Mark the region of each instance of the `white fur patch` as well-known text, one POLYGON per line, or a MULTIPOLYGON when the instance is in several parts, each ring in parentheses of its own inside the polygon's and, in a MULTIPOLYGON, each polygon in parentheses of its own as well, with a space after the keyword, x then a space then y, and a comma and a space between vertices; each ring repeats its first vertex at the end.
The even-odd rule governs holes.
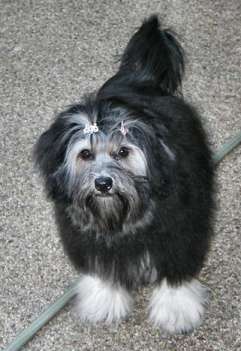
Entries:
POLYGON ((132 172, 136 175, 145 176, 146 174, 147 165, 145 156, 142 150, 137 147, 133 145, 131 145, 131 149, 132 149, 126 161, 126 163, 129 167, 132 172))
POLYGON ((132 299, 130 295, 127 290, 122 287, 114 285, 110 282, 107 282, 102 280, 96 276, 84 275, 79 284, 78 291, 77 311, 81 321, 87 321, 92 323, 96 323, 102 321, 108 324, 113 322, 117 322, 125 318, 131 309, 132 305, 132 299))
POLYGON ((160 140, 161 144, 163 147, 165 151, 171 160, 174 161, 175 159, 175 155, 167 145, 161 140, 161 142, 160 140))
POLYGON ((164 279, 160 286, 155 289, 151 298, 149 309, 149 318, 154 325, 160 327, 170 333, 174 333, 189 332, 200 325, 204 312, 204 306, 207 301, 208 293, 208 289, 199 282, 198 280, 194 279, 189 282, 186 282, 179 286, 174 287, 168 285, 166 279, 164 279))

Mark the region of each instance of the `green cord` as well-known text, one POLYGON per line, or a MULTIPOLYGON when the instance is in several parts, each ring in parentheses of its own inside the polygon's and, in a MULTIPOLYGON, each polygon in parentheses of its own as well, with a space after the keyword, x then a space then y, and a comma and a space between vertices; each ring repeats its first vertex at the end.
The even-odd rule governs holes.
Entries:
POLYGON ((76 294, 79 281, 77 278, 77 281, 68 288, 64 294, 53 303, 48 306, 40 315, 37 319, 32 322, 29 327, 24 330, 17 335, 15 339, 12 343, 8 345, 5 351, 17 351, 21 349, 21 347, 25 345, 39 330, 58 313, 76 294))
MULTIPOLYGON (((32 322, 28 328, 18 334, 15 339, 12 343, 8 345, 5 351, 17 351, 21 349, 21 347, 25 345, 41 328, 43 326, 55 316, 76 294, 79 281, 78 278, 77 281, 72 284, 61 297, 57 299, 54 303, 50 304, 48 308, 43 312, 40 315, 36 320, 32 322)), ((214 155, 213 159, 216 165, 228 154, 241 143, 241 132, 239 132, 219 149, 214 155)))
POLYGON ((241 131, 240 131, 227 142, 215 153, 213 157, 215 164, 217 164, 227 155, 241 143, 241 131))

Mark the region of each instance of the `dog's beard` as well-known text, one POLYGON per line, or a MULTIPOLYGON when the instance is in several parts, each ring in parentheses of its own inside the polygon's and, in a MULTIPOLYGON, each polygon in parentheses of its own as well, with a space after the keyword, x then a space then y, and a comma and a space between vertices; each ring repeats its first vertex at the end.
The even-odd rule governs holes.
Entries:
POLYGON ((100 231, 112 232, 117 230, 121 230, 123 224, 127 219, 129 213, 130 215, 130 204, 127 198, 123 195, 116 193, 109 195, 100 195, 94 193, 86 198, 86 208, 90 210, 92 214, 94 221, 97 225, 100 231))

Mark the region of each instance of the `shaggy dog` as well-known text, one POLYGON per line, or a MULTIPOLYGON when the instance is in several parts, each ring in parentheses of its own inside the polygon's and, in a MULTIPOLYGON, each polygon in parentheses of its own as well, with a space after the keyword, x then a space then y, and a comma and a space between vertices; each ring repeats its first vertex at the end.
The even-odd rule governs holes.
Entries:
POLYGON ((145 21, 129 42, 122 56, 118 72, 103 85, 98 92, 84 99, 82 103, 74 105, 58 115, 48 130, 42 134, 36 146, 35 153, 36 162, 43 176, 48 196, 53 201, 57 223, 65 251, 80 273, 78 297, 78 314, 83 321, 112 323, 126 318, 132 307, 132 290, 143 284, 156 283, 149 304, 149 317, 153 324, 171 333, 189 332, 201 323, 208 291, 197 279, 207 253, 212 234, 211 221, 213 205, 212 195, 214 169, 210 150, 198 115, 194 108, 185 102, 179 91, 184 70, 184 59, 183 50, 172 32, 161 28, 156 15, 145 21))

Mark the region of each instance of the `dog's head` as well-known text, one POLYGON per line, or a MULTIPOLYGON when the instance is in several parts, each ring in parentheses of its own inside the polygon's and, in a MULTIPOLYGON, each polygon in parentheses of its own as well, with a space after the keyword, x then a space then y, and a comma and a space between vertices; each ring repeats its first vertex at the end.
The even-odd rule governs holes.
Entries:
POLYGON ((89 101, 84 105, 77 105, 58 115, 54 123, 40 138, 35 150, 35 156, 46 182, 46 188, 49 195, 53 200, 68 203, 79 209, 79 214, 83 222, 93 219, 100 227, 114 229, 121 226, 125 223, 133 223, 139 220, 153 204, 153 198, 157 190, 160 196, 160 186, 163 194, 167 191, 168 169, 168 164, 172 163, 172 153, 164 143, 160 135, 160 128, 156 129, 156 124, 152 124, 150 116, 140 114, 132 109, 114 104, 108 101, 96 101, 89 101))

